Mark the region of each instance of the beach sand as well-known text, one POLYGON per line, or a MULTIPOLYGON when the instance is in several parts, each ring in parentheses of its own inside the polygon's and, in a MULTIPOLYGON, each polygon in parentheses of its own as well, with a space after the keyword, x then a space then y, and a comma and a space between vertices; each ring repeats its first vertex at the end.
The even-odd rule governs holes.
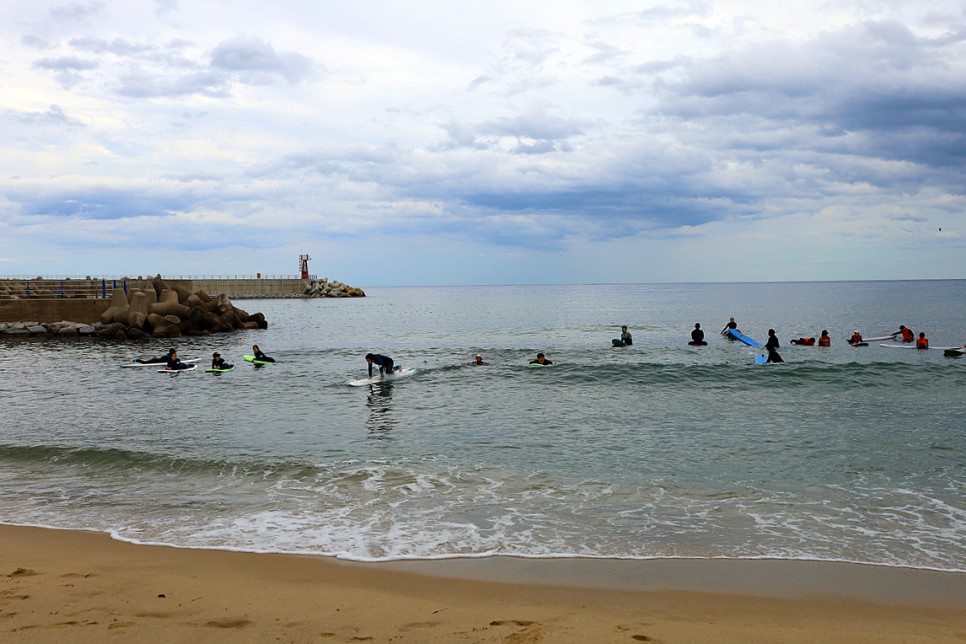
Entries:
POLYGON ((0 526, 0 640, 7 642, 742 642, 966 642, 966 574, 802 562, 515 560, 510 558, 382 564, 345 563, 322 557, 193 550, 126 544, 97 533, 0 526))

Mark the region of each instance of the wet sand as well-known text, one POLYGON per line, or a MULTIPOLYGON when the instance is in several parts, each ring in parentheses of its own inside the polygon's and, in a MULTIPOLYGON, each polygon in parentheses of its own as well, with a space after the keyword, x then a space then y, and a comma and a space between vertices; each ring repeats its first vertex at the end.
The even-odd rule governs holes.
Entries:
POLYGON ((0 526, 0 638, 6 642, 362 642, 921 642, 966 642, 966 574, 809 562, 694 560, 651 561, 490 559, 357 565, 320 557, 192 550, 126 544, 95 533, 0 526))

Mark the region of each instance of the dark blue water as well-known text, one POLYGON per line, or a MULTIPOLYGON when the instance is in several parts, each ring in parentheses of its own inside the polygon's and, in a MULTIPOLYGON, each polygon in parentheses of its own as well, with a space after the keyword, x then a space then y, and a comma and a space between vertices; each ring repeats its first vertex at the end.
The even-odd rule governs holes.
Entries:
POLYGON ((243 301, 241 307, 266 314, 270 329, 179 341, 179 354, 208 357, 216 349, 239 366, 231 373, 169 375, 115 366, 139 354, 162 354, 171 341, 121 345, 93 340, 5 341, 0 388, 8 408, 0 434, 0 521, 112 531, 120 538, 185 546, 330 554, 359 560, 489 555, 635 557, 765 557, 840 560, 966 571, 966 475, 964 391, 966 359, 948 358, 940 351, 848 346, 844 339, 857 327, 868 337, 890 333, 901 323, 926 332, 934 346, 963 345, 966 281, 852 283, 369 288, 367 299, 243 301), (763 341, 770 326, 780 336, 785 364, 755 366, 755 351, 716 334, 732 315, 745 333, 763 341), (347 381, 364 376, 366 351, 385 352, 418 374, 393 383, 349 388, 347 381), (824 328, 834 337, 831 349, 788 346, 789 338, 817 335, 824 328), (239 360, 256 342, 279 363, 258 369, 239 360), (685 344, 695 321, 708 331, 709 347, 691 348, 685 344), (634 347, 610 347, 622 323, 635 335, 634 347), (539 350, 557 364, 539 370, 525 366, 539 350), (482 353, 490 366, 467 367, 475 353, 482 353))

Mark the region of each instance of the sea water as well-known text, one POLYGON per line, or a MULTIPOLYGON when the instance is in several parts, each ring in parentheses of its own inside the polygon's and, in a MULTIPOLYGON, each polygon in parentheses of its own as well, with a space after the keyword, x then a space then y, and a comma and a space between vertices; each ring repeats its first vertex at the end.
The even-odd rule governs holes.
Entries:
POLYGON ((640 558, 773 558, 848 561, 966 572, 966 358, 946 358, 942 351, 850 346, 844 341, 856 328, 869 337, 894 332, 901 323, 926 332, 934 347, 966 342, 966 281, 370 288, 363 299, 236 301, 241 308, 265 313, 270 328, 202 338, 119 343, 90 339, 1 340, 0 387, 4 408, 0 434, 0 522, 105 531, 125 540, 190 547, 330 555, 360 561, 486 556, 640 558), (161 355, 171 346, 207 361, 216 349, 237 368, 227 374, 160 374, 149 368, 121 369, 132 357, 161 355), (743 332, 761 341, 776 328, 785 364, 757 366, 754 350, 717 334, 732 315, 743 332), (365 353, 385 353, 418 374, 397 382, 350 388, 346 382, 366 375, 365 353), (789 339, 818 335, 823 328, 834 338, 832 348, 790 346, 789 339), (255 343, 278 361, 258 368, 240 359, 255 343), (695 321, 706 330, 709 347, 687 346, 695 321), (613 348, 621 324, 629 325, 635 345, 613 348), (556 364, 541 369, 526 366, 539 351, 556 364), (475 353, 482 354, 488 366, 469 366, 475 353))

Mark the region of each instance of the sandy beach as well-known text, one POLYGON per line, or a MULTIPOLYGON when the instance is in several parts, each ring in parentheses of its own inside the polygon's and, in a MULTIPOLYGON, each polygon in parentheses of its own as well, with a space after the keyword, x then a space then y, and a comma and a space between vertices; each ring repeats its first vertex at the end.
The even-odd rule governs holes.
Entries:
POLYGON ((166 642, 539 642, 961 642, 966 640, 966 574, 801 562, 761 562, 677 561, 645 562, 476 560, 387 564, 355 564, 318 557, 193 550, 126 544, 97 533, 0 526, 0 632, 4 641, 25 642, 161 641, 166 642))

